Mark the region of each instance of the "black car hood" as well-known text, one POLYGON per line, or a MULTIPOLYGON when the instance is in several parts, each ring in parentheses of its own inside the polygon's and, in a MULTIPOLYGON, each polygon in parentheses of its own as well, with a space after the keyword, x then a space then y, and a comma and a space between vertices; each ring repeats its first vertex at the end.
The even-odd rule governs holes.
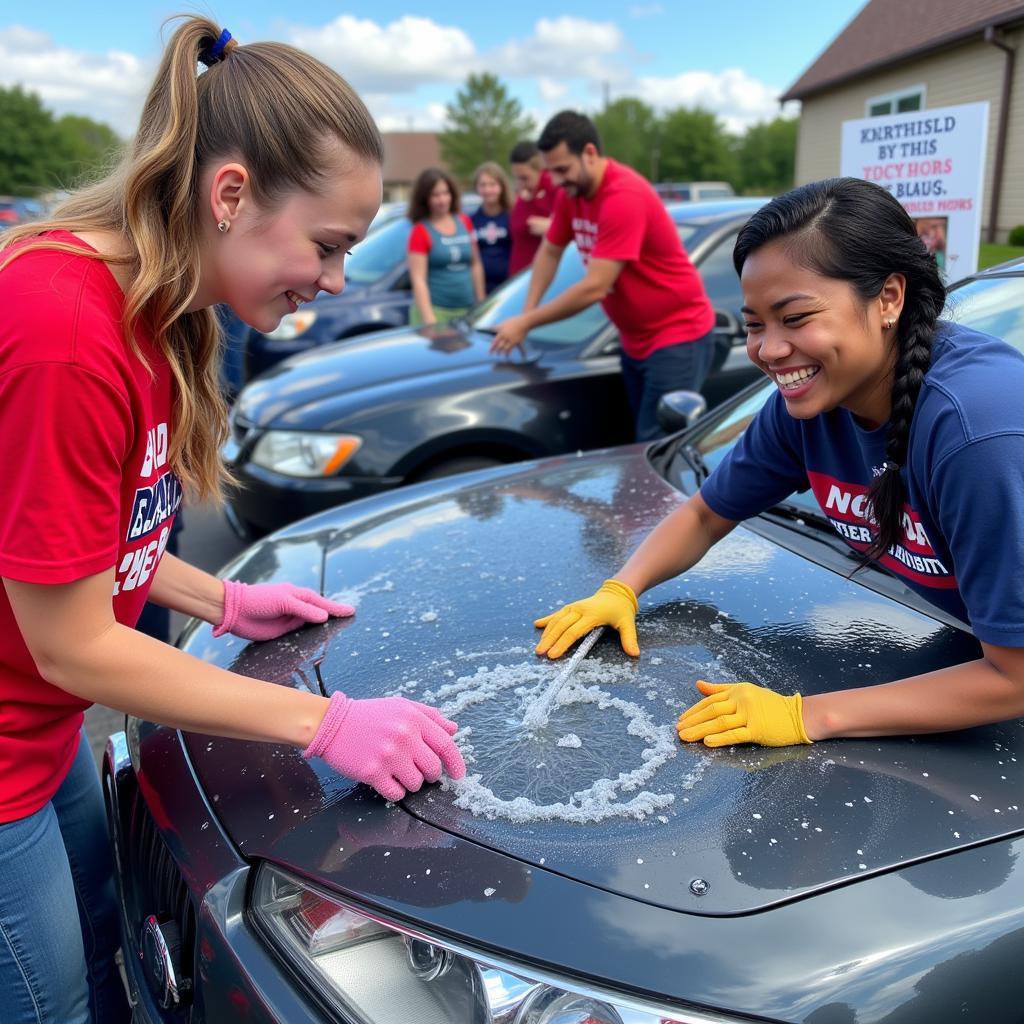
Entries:
MULTIPOLYGON (((740 527, 695 569, 645 595, 638 623, 642 657, 624 656, 614 635, 602 638, 577 673, 606 697, 555 709, 549 727, 531 739, 521 725, 525 702, 514 687, 546 682, 562 667, 534 658, 532 618, 593 590, 680 497, 656 475, 638 448, 556 459, 438 484, 320 517, 276 545, 258 549, 242 578, 261 579, 274 568, 311 572, 322 548, 325 592, 353 600, 356 618, 306 630, 271 644, 217 646, 205 626, 194 633, 189 649, 247 674, 360 698, 396 692, 450 707, 456 698, 470 705, 458 716, 473 749, 470 770, 508 801, 525 796, 535 804, 580 803, 574 794, 642 767, 650 743, 631 734, 624 701, 669 733, 680 711, 695 700, 694 681, 747 679, 803 694, 891 680, 979 655, 971 636, 902 606, 740 527), (579 745, 558 745, 573 733, 579 745), (328 532, 332 516, 343 528, 328 532)), ((1020 831, 1021 725, 1014 723, 931 738, 846 740, 776 750, 748 747, 713 751, 671 740, 673 755, 636 789, 618 792, 619 803, 635 801, 636 814, 587 823, 489 818, 458 806, 459 792, 433 785, 403 802, 411 845, 445 831, 523 862, 635 900, 700 914, 739 914, 1020 831)), ((359 821, 389 820, 384 849, 402 847, 381 799, 291 751, 190 736, 189 749, 229 833, 252 855, 283 856, 315 877, 345 848, 339 802, 357 801, 359 821)))
POLYGON ((303 419, 298 413, 309 405, 369 391, 399 381, 406 383, 421 377, 453 373, 500 362, 489 353, 490 337, 463 326, 441 327, 384 331, 315 348, 284 360, 245 386, 236 401, 236 415, 250 425, 261 426, 277 425, 287 427, 303 419))

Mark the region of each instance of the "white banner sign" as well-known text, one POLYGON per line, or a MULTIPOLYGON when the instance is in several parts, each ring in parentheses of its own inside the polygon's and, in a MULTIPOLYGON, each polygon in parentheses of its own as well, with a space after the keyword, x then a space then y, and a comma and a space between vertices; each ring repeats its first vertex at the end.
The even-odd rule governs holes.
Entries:
POLYGON ((900 201, 914 219, 920 235, 934 254, 947 280, 954 281, 976 271, 981 228, 981 214, 989 103, 981 102, 950 107, 848 121, 842 124, 841 175, 866 179, 885 187, 900 201))

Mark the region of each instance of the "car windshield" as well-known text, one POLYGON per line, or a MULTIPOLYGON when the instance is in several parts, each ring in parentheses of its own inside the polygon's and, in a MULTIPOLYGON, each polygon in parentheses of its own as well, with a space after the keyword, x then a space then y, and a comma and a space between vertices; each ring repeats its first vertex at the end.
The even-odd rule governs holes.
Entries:
POLYGON ((1024 278, 1016 276, 979 278, 951 291, 947 303, 946 317, 971 328, 1000 338, 1024 353, 1024 278))
MULTIPOLYGON (((580 345, 595 337, 609 323, 599 303, 595 303, 570 318, 533 329, 528 336, 530 343, 541 348, 556 348, 580 345)), ((468 320, 476 330, 493 334, 502 321, 522 312, 530 282, 529 270, 522 272, 497 289, 472 311, 468 320)), ((544 298, 550 300, 584 278, 584 266, 573 242, 566 247, 553 281, 544 298)), ((686 244, 699 230, 695 225, 676 225, 680 238, 686 244)))
MULTIPOLYGON (((530 342, 538 347, 553 348, 582 344, 592 338, 607 325, 608 321, 600 305, 596 303, 569 318, 536 328, 528 334, 530 342)), ((522 312, 530 282, 530 273, 527 269, 497 289, 473 310, 469 318, 473 328, 492 334, 504 320, 522 312)), ((545 296, 549 300, 584 278, 584 267, 574 244, 570 244, 563 255, 554 279, 545 296)))
POLYGON ((406 217, 400 217, 373 231, 361 242, 357 244, 345 263, 345 275, 347 283, 358 285, 370 285, 380 280, 404 260, 407 249, 408 236, 412 226, 406 217))

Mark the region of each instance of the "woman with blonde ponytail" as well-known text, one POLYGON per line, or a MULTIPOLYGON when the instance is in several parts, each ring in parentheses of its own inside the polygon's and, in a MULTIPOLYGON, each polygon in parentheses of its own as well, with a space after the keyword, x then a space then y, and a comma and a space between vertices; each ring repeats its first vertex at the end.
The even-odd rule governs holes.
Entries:
POLYGON ((218 580, 163 551, 182 495, 218 500, 226 475, 218 451, 227 434, 226 410, 218 385, 220 340, 213 306, 228 303, 243 321, 265 332, 320 291, 340 292, 346 251, 363 237, 381 201, 381 136, 361 100, 338 74, 299 50, 273 42, 238 46, 226 31, 205 18, 184 17, 169 41, 128 153, 111 176, 72 196, 45 222, 19 227, 0 238, 0 523, 0 983, 4 1022, 116 1022, 130 1019, 112 959, 119 940, 104 816, 95 767, 81 733, 83 711, 94 701, 167 725, 213 734, 292 744, 393 799, 465 767, 451 738, 456 726, 431 708, 400 698, 352 700, 339 693, 327 698, 231 674, 133 630, 146 598, 246 639, 260 640, 355 610, 289 584, 251 585, 218 580))
POLYGON ((639 654, 635 625, 637 595, 694 565, 738 524, 809 488, 836 531, 864 563, 877 562, 941 612, 962 622, 978 640, 977 659, 895 681, 865 678, 861 686, 808 696, 778 693, 788 681, 696 683, 701 698, 678 719, 679 739, 719 747, 742 743, 783 746, 836 738, 919 734, 961 729, 1024 717, 1024 406, 1024 356, 1005 342, 942 319, 946 293, 933 254, 928 252, 907 212, 888 190, 860 179, 839 178, 806 184, 767 203, 739 232, 733 256, 743 292, 748 356, 775 384, 775 391, 697 493, 660 523, 616 575, 594 594, 536 622, 544 628, 537 652, 555 658, 596 625, 614 624, 628 653, 639 654))

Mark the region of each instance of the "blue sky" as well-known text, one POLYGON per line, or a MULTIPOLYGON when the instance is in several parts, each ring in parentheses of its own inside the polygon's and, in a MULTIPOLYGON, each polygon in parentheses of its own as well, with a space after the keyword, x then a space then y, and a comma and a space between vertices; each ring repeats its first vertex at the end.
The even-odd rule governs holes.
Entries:
MULTIPOLYGON (((778 113, 777 94, 793 82, 863 6, 863 0, 836 0, 812 5, 803 0, 717 0, 637 0, 543 3, 525 0, 505 5, 438 0, 428 6, 358 0, 346 5, 310 0, 294 7, 257 0, 229 0, 191 7, 213 16, 242 42, 271 38, 295 43, 323 58, 352 81, 385 129, 438 128, 445 108, 470 70, 493 69, 538 122, 564 106, 598 109, 605 89, 611 97, 636 94, 659 108, 700 104, 715 111, 733 131, 778 113)), ((63 0, 29 5, 0 2, 0 85, 19 83, 39 93, 54 111, 86 113, 129 134, 159 54, 161 21, 187 5, 164 0, 120 0, 95 8, 63 0)))

